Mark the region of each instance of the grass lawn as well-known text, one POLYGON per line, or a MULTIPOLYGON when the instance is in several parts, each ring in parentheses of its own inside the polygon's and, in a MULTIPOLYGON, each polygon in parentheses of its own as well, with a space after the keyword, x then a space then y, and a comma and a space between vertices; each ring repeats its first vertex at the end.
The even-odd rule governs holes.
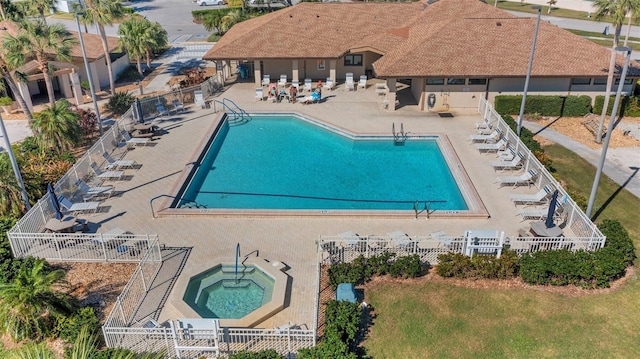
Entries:
MULTIPOLYGON (((636 276, 632 277, 617 290, 603 290, 580 295, 562 294, 530 287, 491 285, 481 289, 460 287, 446 282, 432 281, 422 278, 411 282, 381 281, 367 285, 366 295, 377 315, 364 345, 373 358, 503 358, 625 358, 638 357, 640 350, 640 308, 637 301, 640 296, 640 285, 636 276)), ((631 233, 638 249, 640 230, 637 216, 640 200, 603 175, 594 208, 598 220, 606 218, 618 219, 631 233)), ((553 160, 559 176, 588 198, 596 169, 573 153, 558 145, 544 147, 553 160)))

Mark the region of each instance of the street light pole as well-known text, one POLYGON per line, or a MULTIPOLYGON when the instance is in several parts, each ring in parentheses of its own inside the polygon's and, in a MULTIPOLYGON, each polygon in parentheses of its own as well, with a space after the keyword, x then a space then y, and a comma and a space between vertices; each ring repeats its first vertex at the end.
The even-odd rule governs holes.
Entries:
POLYGON ((21 195, 27 211, 31 209, 29 202, 28 197, 26 190, 16 159, 14 155, 8 135, 2 118, 0 115, 0 130, 5 140, 5 147, 10 159, 14 174, 19 185, 21 190, 21 195))
POLYGON ((540 20, 541 16, 541 6, 535 6, 531 8, 533 8, 538 10, 532 44, 526 77, 521 105, 517 123, 517 135, 520 136, 521 132, 522 123, 526 100, 527 93, 530 79, 537 38, 539 27, 540 20))
POLYGON ((92 76, 87 57, 81 29, 79 19, 80 12, 76 12, 74 15, 76 22, 78 30, 78 34, 83 58, 89 84, 90 90, 91 95, 98 123, 99 133, 102 137, 103 132, 101 116, 100 115, 95 93, 92 76))
POLYGON ((590 196, 586 212, 586 216, 590 217, 592 211, 599 182, 602 173, 608 147, 615 123, 616 114, 617 114, 623 87, 630 61, 630 58, 632 50, 630 47, 617 47, 615 52, 620 51, 626 52, 626 56, 624 66, 621 75, 613 107, 604 142, 602 150, 590 196))

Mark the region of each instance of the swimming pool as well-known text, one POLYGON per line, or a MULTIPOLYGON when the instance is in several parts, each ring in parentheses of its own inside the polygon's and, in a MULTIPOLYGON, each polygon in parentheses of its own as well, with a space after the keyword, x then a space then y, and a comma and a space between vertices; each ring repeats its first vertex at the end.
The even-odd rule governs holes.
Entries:
MULTIPOLYGON (((240 125, 231 125, 223 120, 206 143, 193 169, 179 189, 172 207, 185 208, 196 208, 201 212, 218 209, 259 210, 307 210, 325 213, 336 211, 414 211, 415 206, 422 207, 427 202, 430 210, 449 212, 467 211, 470 207, 465 199, 466 190, 461 191, 450 168, 451 153, 448 157, 440 150, 443 142, 439 136, 412 136, 397 144, 392 136, 354 135, 321 122, 294 114, 277 115, 252 115, 251 120, 240 125)), ((453 168, 460 173, 460 165, 453 168)))

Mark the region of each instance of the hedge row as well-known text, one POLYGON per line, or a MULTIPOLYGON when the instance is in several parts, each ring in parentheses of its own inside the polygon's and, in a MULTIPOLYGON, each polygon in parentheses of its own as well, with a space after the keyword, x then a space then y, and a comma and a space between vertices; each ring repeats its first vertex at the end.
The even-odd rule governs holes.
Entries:
POLYGON ((295 358, 302 359, 334 358, 349 359, 355 359, 359 356, 355 354, 357 335, 360 329, 360 320, 362 312, 360 304, 343 301, 330 300, 326 303, 325 316, 325 328, 323 337, 321 341, 316 347, 305 349, 301 349, 295 358))
MULTIPOLYGON (((640 97, 629 97, 625 96, 622 100, 619 109, 619 113, 629 117, 640 117, 640 97)), ((599 95, 601 96, 596 96, 595 101, 593 108, 593 113, 599 115, 602 113, 602 109, 604 104, 604 100, 605 96, 599 95)), ((609 101, 608 106, 607 114, 610 115, 615 101, 615 94, 612 94, 609 101)))
POLYGON ((635 258, 636 258, 633 243, 624 227, 618 221, 604 220, 599 227, 602 232, 607 238, 605 246, 601 249, 593 252, 581 251, 572 252, 567 250, 554 250, 537 252, 522 256, 520 260, 520 275, 524 281, 530 284, 569 285, 569 284, 587 288, 597 288, 610 287, 610 282, 623 276, 627 267, 632 265, 635 258))
MULTIPOLYGON (((550 172, 554 172, 552 165, 552 161, 550 157, 545 154, 543 149, 538 141, 534 139, 534 133, 533 133, 525 127, 521 127, 520 139, 524 144, 534 155, 546 169, 550 172)), ((500 114, 503 119, 512 130, 517 133, 517 124, 510 114, 500 114)))
POLYGON ((340 283, 351 283, 355 285, 363 284, 369 281, 375 275, 383 275, 388 274, 394 277, 413 278, 421 275, 425 271, 418 255, 414 255, 399 257, 394 262, 395 253, 385 252, 377 256, 373 256, 367 259, 363 256, 359 256, 350 263, 342 263, 331 266, 328 271, 330 285, 335 290, 340 283))
MULTIPOLYGON (((545 116, 582 116, 590 112, 591 108, 591 97, 587 96, 554 96, 532 95, 527 97, 525 105, 525 113, 531 114, 536 113, 545 116)), ((495 101, 495 110, 499 113, 506 113, 512 115, 519 115, 522 99, 522 95, 517 95, 509 96, 505 95, 503 96, 496 96, 495 101)))
POLYGON ((500 257, 478 255, 470 257, 460 253, 448 253, 439 255, 438 258, 439 263, 436 270, 438 274, 444 277, 467 278, 478 278, 501 279, 512 278, 518 276, 518 257, 516 252, 505 249, 500 257))

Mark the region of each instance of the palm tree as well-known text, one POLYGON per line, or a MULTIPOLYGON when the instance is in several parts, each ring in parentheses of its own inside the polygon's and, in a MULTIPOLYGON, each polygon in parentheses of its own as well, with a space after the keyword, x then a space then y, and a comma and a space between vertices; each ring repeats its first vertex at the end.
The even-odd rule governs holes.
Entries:
POLYGON ((148 25, 149 21, 145 19, 134 17, 120 24, 118 32, 120 36, 120 45, 130 56, 136 60, 138 72, 142 75, 141 58, 146 55, 147 47, 147 40, 144 39, 153 36, 148 33, 150 28, 148 25))
POLYGON ((9 157, 6 151, 0 155, 0 216, 14 216, 18 218, 24 213, 25 206, 24 205, 21 194, 21 189, 15 176, 14 176, 9 157))
POLYGON ((31 341, 23 344, 19 347, 8 351, 6 356, 2 357, 9 359, 55 359, 56 357, 54 353, 49 349, 46 342, 42 342, 38 343, 31 341))
POLYGON ((66 273, 61 269, 50 271, 45 266, 46 262, 40 259, 35 261, 33 267, 22 267, 12 282, 0 284, 0 318, 2 332, 11 336, 13 340, 19 341, 27 338, 36 339, 42 338, 48 333, 52 315, 68 315, 71 310, 70 300, 68 295, 53 289, 57 285, 63 284, 66 273))
POLYGON ((153 51, 162 49, 167 46, 168 42, 168 35, 166 31, 161 26, 158 22, 152 23, 149 22, 148 26, 150 27, 146 33, 149 35, 148 38, 145 38, 145 52, 147 68, 151 68, 151 54, 153 51))
POLYGON ((38 63, 39 68, 43 75, 49 99, 49 104, 52 106, 55 100, 50 71, 50 60, 55 59, 61 61, 71 61, 70 53, 72 46, 76 42, 62 24, 48 25, 40 20, 34 22, 22 22, 20 25, 21 29, 17 35, 13 36, 8 34, 4 37, 2 46, 4 48, 5 60, 10 67, 17 68, 25 64, 28 60, 33 58, 38 63))
POLYGON ((228 13, 221 19, 220 24, 220 33, 226 33, 231 27, 237 23, 244 21, 248 17, 244 13, 239 10, 233 10, 228 13))
POLYGON ((42 21, 46 23, 45 11, 55 9, 55 0, 29 0, 24 3, 25 9, 29 14, 29 12, 38 14, 42 21))
MULTIPOLYGON (((596 20, 600 20, 606 17, 612 17, 612 23, 615 28, 612 47, 612 51, 615 53, 619 43, 620 34, 627 15, 629 15, 629 27, 632 19, 632 14, 637 14, 640 10, 640 1, 636 0, 595 0, 594 4, 597 10, 594 16, 596 20)), ((602 138, 602 132, 611 94, 611 89, 613 82, 613 75, 615 67, 615 58, 617 57, 612 55, 609 66, 604 103, 598 130, 596 133, 596 142, 601 144, 602 138)))
POLYGON ((224 15, 221 11, 214 11, 207 13, 203 18, 203 25, 207 31, 212 31, 215 29, 217 34, 218 33, 220 32, 219 26, 220 28, 220 23, 224 15))
POLYGON ((34 119, 30 124, 31 128, 36 134, 41 148, 45 149, 52 148, 58 151, 62 151, 70 149, 82 139, 82 131, 79 125, 79 113, 70 109, 71 105, 65 98, 57 101, 51 106, 40 112, 34 115, 34 119))
POLYGON ((120 0, 88 0, 84 3, 88 6, 84 9, 79 9, 85 13, 80 18, 83 23, 92 25, 97 24, 98 29, 101 39, 103 49, 106 61, 110 84, 110 92, 113 96, 115 92, 115 82, 112 70, 112 65, 110 59, 110 54, 104 25, 112 25, 114 20, 121 19, 124 15, 123 7, 120 0))
POLYGON ((32 115, 30 110, 21 94, 17 88, 15 80, 10 71, 9 66, 5 60, 4 48, 2 47, 0 50, 1 53, 0 58, 0 72, 1 76, 5 81, 11 90, 25 115, 30 122, 32 119, 32 115))

